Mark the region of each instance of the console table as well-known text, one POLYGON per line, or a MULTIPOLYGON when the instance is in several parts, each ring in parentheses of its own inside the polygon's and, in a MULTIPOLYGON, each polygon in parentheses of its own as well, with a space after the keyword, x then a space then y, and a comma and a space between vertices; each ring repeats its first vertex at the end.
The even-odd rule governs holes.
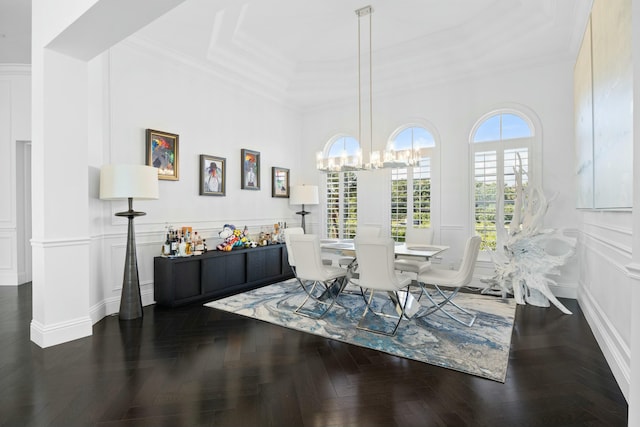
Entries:
POLYGON ((276 244, 261 247, 244 249, 234 249, 228 252, 213 250, 197 256, 171 258, 158 256, 154 258, 154 297, 157 304, 162 306, 173 307, 201 301, 205 301, 242 292, 295 277, 289 263, 285 244, 276 244))

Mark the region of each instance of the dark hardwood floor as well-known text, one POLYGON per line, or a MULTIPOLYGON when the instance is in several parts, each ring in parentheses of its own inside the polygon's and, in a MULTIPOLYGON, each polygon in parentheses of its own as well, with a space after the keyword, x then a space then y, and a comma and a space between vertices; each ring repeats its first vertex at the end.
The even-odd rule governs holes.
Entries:
POLYGON ((197 305, 175 309, 145 306, 143 320, 122 322, 112 315, 94 325, 93 336, 42 350, 30 341, 31 285, 0 288, 0 426, 8 426, 458 426, 627 426, 627 404, 575 300, 562 300, 575 314, 563 315, 557 309, 518 306, 507 377, 504 384, 290 330, 197 305))

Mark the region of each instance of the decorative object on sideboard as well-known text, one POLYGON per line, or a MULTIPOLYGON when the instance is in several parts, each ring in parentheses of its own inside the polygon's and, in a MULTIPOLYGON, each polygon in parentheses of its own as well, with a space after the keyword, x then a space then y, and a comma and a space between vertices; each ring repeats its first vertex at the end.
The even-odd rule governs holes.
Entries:
POLYGON ((167 180, 179 180, 179 135, 150 129, 146 129, 146 164, 157 169, 157 173, 158 179, 167 180))
POLYGON ((248 228, 245 226, 243 230, 237 229, 234 225, 230 224, 225 224, 222 231, 219 232, 219 237, 223 239, 223 242, 218 245, 217 249, 221 251, 230 251, 234 248, 244 248, 249 242, 248 232, 248 228))
POLYGON ((290 198, 289 183, 289 175, 290 171, 286 168, 276 167, 272 167, 272 197, 286 198, 290 198))
POLYGON ((138 272, 134 227, 133 218, 147 214, 143 212, 137 212, 133 210, 132 203, 133 199, 145 200, 152 199, 158 199, 159 195, 158 173, 156 168, 150 166, 138 165, 111 164, 102 166, 100 176, 100 199, 107 200, 115 200, 128 199, 128 210, 114 215, 128 218, 128 230, 123 282, 120 304, 119 315, 120 320, 140 319, 143 315, 138 272))
POLYGON ((259 152, 246 149, 241 149, 241 189, 256 190, 260 190, 260 154, 259 152))
MULTIPOLYGON (((523 187, 522 178, 524 173, 520 156, 517 154, 517 164, 514 168, 516 183, 516 193, 513 216, 508 231, 501 227, 497 227, 497 251, 489 251, 495 268, 495 275, 481 280, 489 285, 484 289, 483 293, 513 294, 517 304, 529 304, 542 307, 549 307, 551 302, 565 314, 572 314, 552 293, 549 286, 558 284, 549 275, 559 275, 559 268, 567 262, 575 253, 576 239, 565 235, 561 231, 544 228, 544 219, 549 203, 540 187, 530 182, 523 187)), ((498 186, 497 200, 499 204, 503 204, 504 198, 502 187, 498 186)))
POLYGON ((213 196, 225 196, 226 192, 226 158, 212 156, 201 154, 200 157, 200 195, 213 196))
POLYGON ((306 185, 299 185, 291 187, 289 205, 302 205, 302 210, 295 213, 302 216, 301 226, 306 234, 305 219, 306 214, 307 215, 311 213, 305 210, 305 205, 317 205, 319 202, 319 197, 318 186, 306 185))

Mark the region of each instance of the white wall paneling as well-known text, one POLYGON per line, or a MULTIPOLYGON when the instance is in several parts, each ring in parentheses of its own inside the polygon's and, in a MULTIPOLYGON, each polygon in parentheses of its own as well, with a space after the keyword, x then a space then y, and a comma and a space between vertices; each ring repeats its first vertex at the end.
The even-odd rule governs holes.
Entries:
POLYGON ((16 147, 17 141, 30 139, 30 67, 19 65, 0 65, 0 149, 5 154, 0 157, 0 194, 2 198, 0 205, 0 257, 2 258, 0 270, 0 286, 4 285, 13 286, 20 284, 25 277, 23 264, 19 267, 19 256, 22 252, 24 242, 18 238, 18 218, 23 218, 24 212, 18 211, 20 207, 17 202, 17 189, 18 185, 16 147))
POLYGON ((583 211, 582 229, 579 238, 578 254, 579 260, 579 278, 578 299, 584 313, 624 395, 629 399, 630 380, 631 340, 633 305, 631 304, 633 283, 627 267, 632 261, 632 216, 630 212, 601 211, 583 211))
POLYGON ((16 254, 15 250, 16 246, 16 229, 4 229, 0 231, 0 286, 13 286, 17 285, 16 254))

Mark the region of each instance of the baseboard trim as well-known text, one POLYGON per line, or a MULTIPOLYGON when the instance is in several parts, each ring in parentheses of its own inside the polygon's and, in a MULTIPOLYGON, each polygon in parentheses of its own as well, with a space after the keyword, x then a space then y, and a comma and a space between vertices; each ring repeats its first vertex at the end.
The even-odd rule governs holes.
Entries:
POLYGON ((92 325, 90 317, 83 317, 72 320, 49 325, 44 325, 36 320, 32 320, 30 330, 31 340, 40 347, 45 348, 64 343, 92 335, 92 325))
MULTIPOLYGON (((91 307, 89 313, 93 325, 105 317, 119 313, 120 297, 112 297, 106 299, 91 307)), ((147 290, 141 290, 141 295, 142 305, 145 306, 155 304, 154 293, 152 289, 147 290)))
POLYGON ((630 364, 631 358, 630 349, 624 342, 611 325, 593 297, 584 287, 581 287, 578 296, 578 301, 586 319, 590 326, 592 331, 625 398, 629 402, 631 370, 630 364))

